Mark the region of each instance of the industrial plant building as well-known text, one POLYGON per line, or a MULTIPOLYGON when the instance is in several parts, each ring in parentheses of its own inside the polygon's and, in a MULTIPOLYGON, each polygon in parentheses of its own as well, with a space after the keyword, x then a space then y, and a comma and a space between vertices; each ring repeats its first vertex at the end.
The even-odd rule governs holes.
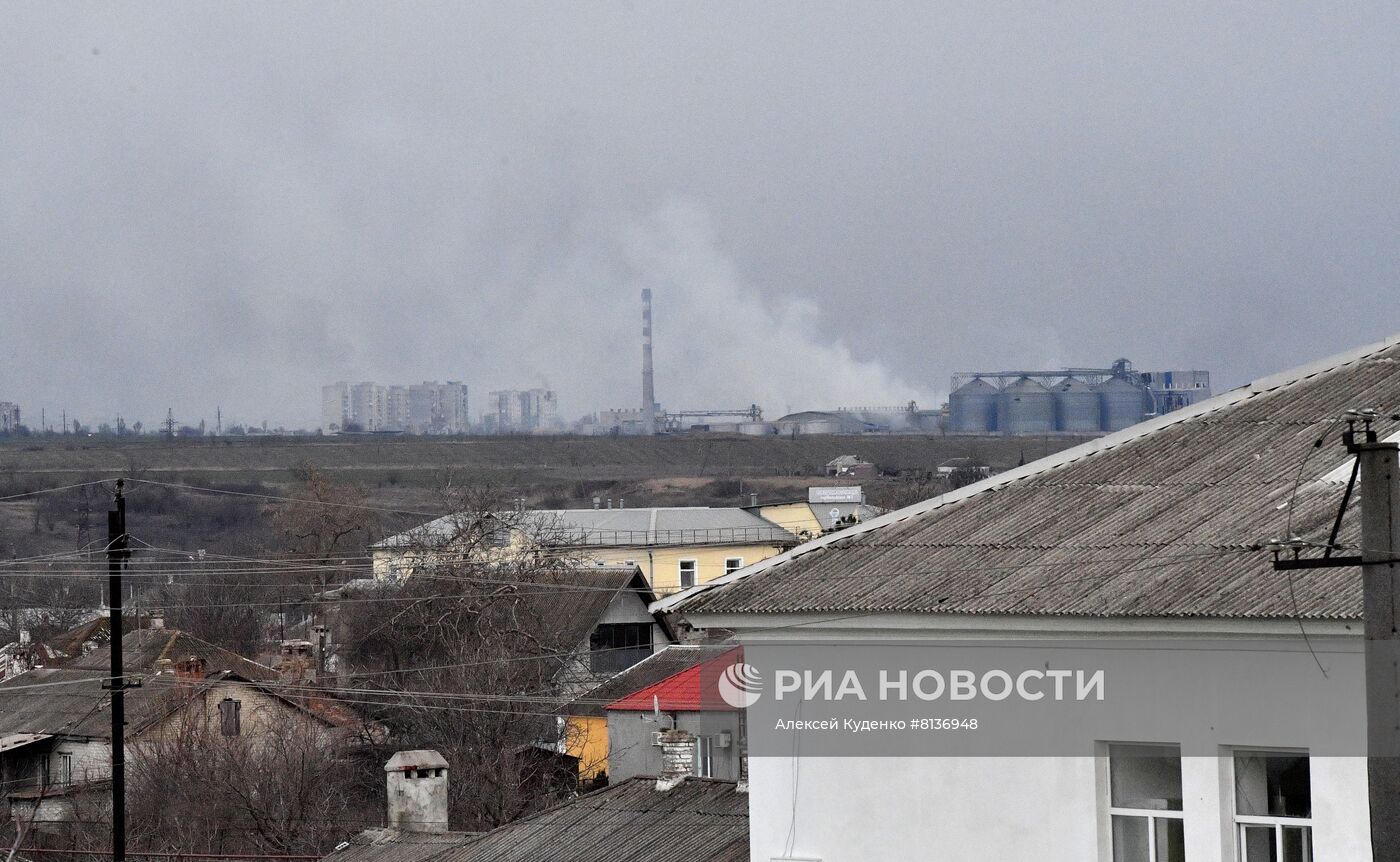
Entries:
POLYGON ((393 432, 417 434, 463 434, 469 431, 468 388, 464 383, 452 381, 446 383, 428 382, 406 386, 398 385, 383 386, 370 382, 350 384, 342 381, 322 387, 322 429, 327 433, 360 432, 393 432))
POLYGON ((1067 369, 1056 371, 963 372, 953 375, 947 422, 947 433, 1016 436, 1055 434, 1096 435, 1117 431, 1157 415, 1188 406, 1211 396, 1209 372, 1196 370, 1137 372, 1127 359, 1119 359, 1109 369, 1067 369))

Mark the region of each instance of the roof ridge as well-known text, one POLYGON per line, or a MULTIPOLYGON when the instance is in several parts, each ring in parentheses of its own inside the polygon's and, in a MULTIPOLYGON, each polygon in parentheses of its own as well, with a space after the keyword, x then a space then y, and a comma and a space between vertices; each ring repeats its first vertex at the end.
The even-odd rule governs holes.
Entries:
POLYGON ((1082 459, 1148 436, 1160 430, 1220 411, 1320 375, 1332 373, 1346 366, 1400 345, 1400 332, 1384 339, 1258 379, 1210 398, 1094 439, 937 496, 888 513, 838 532, 822 536, 737 571, 689 588, 657 601, 651 608, 654 613, 675 611, 695 597, 775 568, 799 557, 935 510, 1014 483, 1039 476, 1082 459))

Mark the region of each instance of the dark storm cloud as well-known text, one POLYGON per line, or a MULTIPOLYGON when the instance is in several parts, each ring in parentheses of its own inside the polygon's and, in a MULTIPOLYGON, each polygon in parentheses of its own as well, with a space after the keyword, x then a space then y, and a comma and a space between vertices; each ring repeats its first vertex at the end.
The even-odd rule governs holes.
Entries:
POLYGON ((246 420, 315 424, 319 384, 337 379, 466 379, 480 396, 489 386, 556 386, 569 413, 635 402, 639 288, 657 291, 659 395, 673 407, 763 405, 769 410, 937 398, 955 368, 1104 363, 1125 354, 1144 367, 1208 367, 1227 385, 1397 330, 1400 116, 1400 14, 1390 5, 1306 8, 1264 4, 863 4, 327 5, 9 5, 0 35, 0 282, 0 398, 85 416, 211 418, 216 404, 246 420))

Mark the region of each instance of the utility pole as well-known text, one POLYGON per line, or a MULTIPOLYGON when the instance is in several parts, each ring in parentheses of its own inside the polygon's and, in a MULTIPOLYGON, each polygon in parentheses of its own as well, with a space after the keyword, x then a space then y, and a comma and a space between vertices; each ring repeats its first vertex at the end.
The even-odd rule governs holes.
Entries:
POLYGON ((1369 809, 1374 862, 1400 862, 1400 443, 1379 441, 1367 420, 1363 442, 1347 441, 1358 457, 1362 511, 1362 565, 1365 642, 1369 809))
POLYGON ((1347 429, 1342 436, 1346 449, 1356 460, 1322 557, 1302 558, 1298 551, 1308 543, 1293 536, 1274 547, 1274 569, 1278 571, 1360 566, 1362 574, 1368 793, 1372 856, 1373 862, 1400 862, 1400 442, 1381 442, 1372 424, 1382 415, 1374 407, 1346 411, 1347 429), (1361 554, 1349 556, 1333 555, 1346 511, 1359 479, 1361 515, 1361 554), (1292 550, 1293 559, 1280 559, 1285 550, 1292 550))
POLYGON ((122 569, 125 561, 129 556, 122 479, 117 479, 114 506, 108 513, 108 540, 110 652, 111 725, 112 795, 112 862, 125 862, 125 817, 124 744, 124 691, 126 687, 123 664, 122 569))

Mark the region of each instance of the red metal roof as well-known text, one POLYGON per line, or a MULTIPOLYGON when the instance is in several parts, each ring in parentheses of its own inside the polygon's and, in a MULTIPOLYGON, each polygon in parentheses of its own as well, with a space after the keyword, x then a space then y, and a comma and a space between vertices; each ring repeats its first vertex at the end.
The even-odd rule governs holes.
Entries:
POLYGON ((655 707, 670 712, 707 710, 716 708, 714 703, 702 699, 702 681, 706 678, 707 668, 712 676, 714 665, 726 666, 742 660, 743 655, 742 647, 736 647, 708 661, 682 670, 657 682, 640 689, 607 705, 604 709, 623 711, 651 711, 655 707))

